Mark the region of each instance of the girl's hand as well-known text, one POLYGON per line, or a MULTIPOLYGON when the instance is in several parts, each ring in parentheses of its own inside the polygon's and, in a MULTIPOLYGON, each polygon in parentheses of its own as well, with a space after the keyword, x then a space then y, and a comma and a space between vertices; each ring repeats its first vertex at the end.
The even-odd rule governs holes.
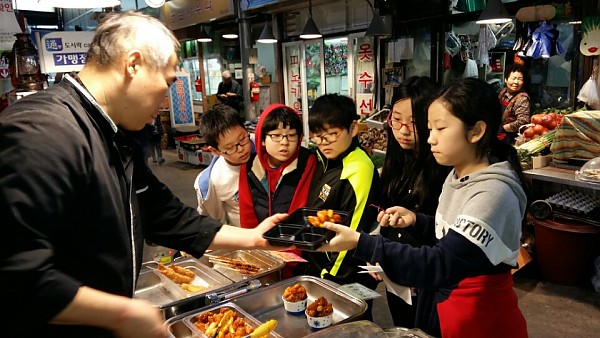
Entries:
MULTIPOLYGON (((373 272, 369 272, 369 275, 374 278, 374 279, 378 281, 382 281, 384 279, 377 273, 373 272)), ((371 266, 373 264, 371 264, 368 262, 367 261, 367 266, 371 266)), ((376 262, 375 265, 378 266, 380 265, 379 262, 376 262)))
POLYGON ((337 252, 347 250, 351 250, 356 248, 360 235, 360 233, 344 225, 337 224, 329 222, 325 222, 323 226, 325 228, 336 232, 336 236, 327 243, 320 247, 318 251, 324 252, 331 251, 337 252))
POLYGON ((378 214, 377 221, 383 226, 388 226, 402 228, 412 225, 416 222, 416 214, 408 209, 398 206, 387 208, 384 213, 383 211, 378 214))

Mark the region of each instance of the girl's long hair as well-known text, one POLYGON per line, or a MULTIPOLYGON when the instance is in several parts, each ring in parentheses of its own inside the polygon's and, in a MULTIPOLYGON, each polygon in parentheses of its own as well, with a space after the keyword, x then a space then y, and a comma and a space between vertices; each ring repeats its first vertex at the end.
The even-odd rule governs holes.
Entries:
POLYGON ((437 84, 429 77, 415 77, 407 78, 400 86, 395 89, 392 101, 392 105, 403 99, 410 99, 414 124, 418 139, 415 143, 415 150, 404 150, 395 138, 390 126, 386 124, 385 128, 387 133, 387 150, 382 170, 381 181, 383 189, 382 203, 384 207, 399 205, 407 207, 419 206, 420 211, 427 213, 433 213, 437 205, 437 198, 441 191, 442 184, 449 171, 448 167, 440 166, 432 155, 430 146, 427 142, 429 131, 427 127, 427 108, 430 101, 438 89, 437 84))

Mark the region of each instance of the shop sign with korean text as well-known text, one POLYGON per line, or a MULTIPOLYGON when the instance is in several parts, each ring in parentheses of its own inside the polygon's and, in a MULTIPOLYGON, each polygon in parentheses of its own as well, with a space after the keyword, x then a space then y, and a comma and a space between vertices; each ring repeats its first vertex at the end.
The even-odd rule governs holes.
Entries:
POLYGON ((374 98, 376 87, 375 64, 375 56, 373 47, 374 43, 374 39, 371 37, 362 37, 356 39, 357 43, 354 50, 355 70, 355 78, 356 98, 357 114, 362 117, 368 115, 375 107, 374 98))
POLYGON ((218 1, 208 0, 193 0, 185 2, 185 4, 179 8, 174 8, 173 6, 167 5, 162 6, 160 10, 163 23, 171 30, 175 30, 202 23, 207 23, 216 19, 236 14, 234 12, 233 0, 222 0, 218 1))
POLYGON ((13 12, 12 0, 0 0, 0 50, 5 50, 10 51, 16 39, 14 35, 17 33, 21 33, 21 29, 16 18, 14 11, 13 12))
POLYGON ((84 66, 86 59, 86 54, 94 35, 94 32, 82 31, 64 31, 62 32, 56 32, 48 33, 42 36, 36 31, 36 42, 40 56, 41 69, 42 73, 51 73, 80 71, 84 66))
POLYGON ((195 120, 193 110, 192 92, 191 89, 190 74, 184 70, 176 72, 176 80, 169 88, 168 94, 169 98, 169 104, 171 111, 171 127, 184 126, 195 126, 195 120))

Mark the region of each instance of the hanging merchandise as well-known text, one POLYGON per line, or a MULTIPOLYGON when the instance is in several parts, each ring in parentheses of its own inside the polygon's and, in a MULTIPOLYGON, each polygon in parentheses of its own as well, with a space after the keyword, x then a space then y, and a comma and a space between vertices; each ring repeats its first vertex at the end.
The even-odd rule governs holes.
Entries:
POLYGON ((577 99, 585 103, 589 106, 596 110, 600 109, 600 97, 598 84, 597 80, 598 74, 598 58, 596 57, 593 62, 593 66, 592 71, 590 77, 584 84, 580 90, 578 94, 577 99))
MULTIPOLYGON (((497 40, 494 34, 489 25, 485 24, 484 25, 480 25, 480 27, 476 60, 478 60, 482 66, 486 68, 486 72, 491 71, 490 67, 490 62, 489 51, 496 46, 497 40)), ((491 68, 496 68, 492 64, 491 68)))
POLYGON ((543 58, 548 58, 554 55, 558 55, 563 53, 563 49, 558 38, 559 36, 559 32, 556 25, 549 25, 546 21, 542 21, 539 25, 533 32, 531 36, 532 43, 528 48, 526 52, 526 56, 536 59, 543 58))
POLYGON ((582 32, 583 34, 580 45, 580 52, 585 56, 593 56, 600 55, 600 17, 594 16, 596 17, 587 17, 582 20, 582 32))
POLYGON ((446 52, 448 52, 449 53, 451 57, 456 55, 458 54, 460 50, 461 44, 460 40, 453 30, 451 30, 451 31, 447 33, 447 37, 446 39, 445 46, 446 52))

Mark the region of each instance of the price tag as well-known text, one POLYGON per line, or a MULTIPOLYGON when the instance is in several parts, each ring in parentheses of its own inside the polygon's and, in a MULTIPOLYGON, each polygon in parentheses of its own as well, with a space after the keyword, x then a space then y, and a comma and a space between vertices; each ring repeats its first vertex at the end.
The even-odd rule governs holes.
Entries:
POLYGON ((364 300, 368 300, 380 297, 382 296, 379 293, 366 287, 359 283, 353 283, 349 284, 346 284, 340 287, 339 289, 357 298, 364 300))

